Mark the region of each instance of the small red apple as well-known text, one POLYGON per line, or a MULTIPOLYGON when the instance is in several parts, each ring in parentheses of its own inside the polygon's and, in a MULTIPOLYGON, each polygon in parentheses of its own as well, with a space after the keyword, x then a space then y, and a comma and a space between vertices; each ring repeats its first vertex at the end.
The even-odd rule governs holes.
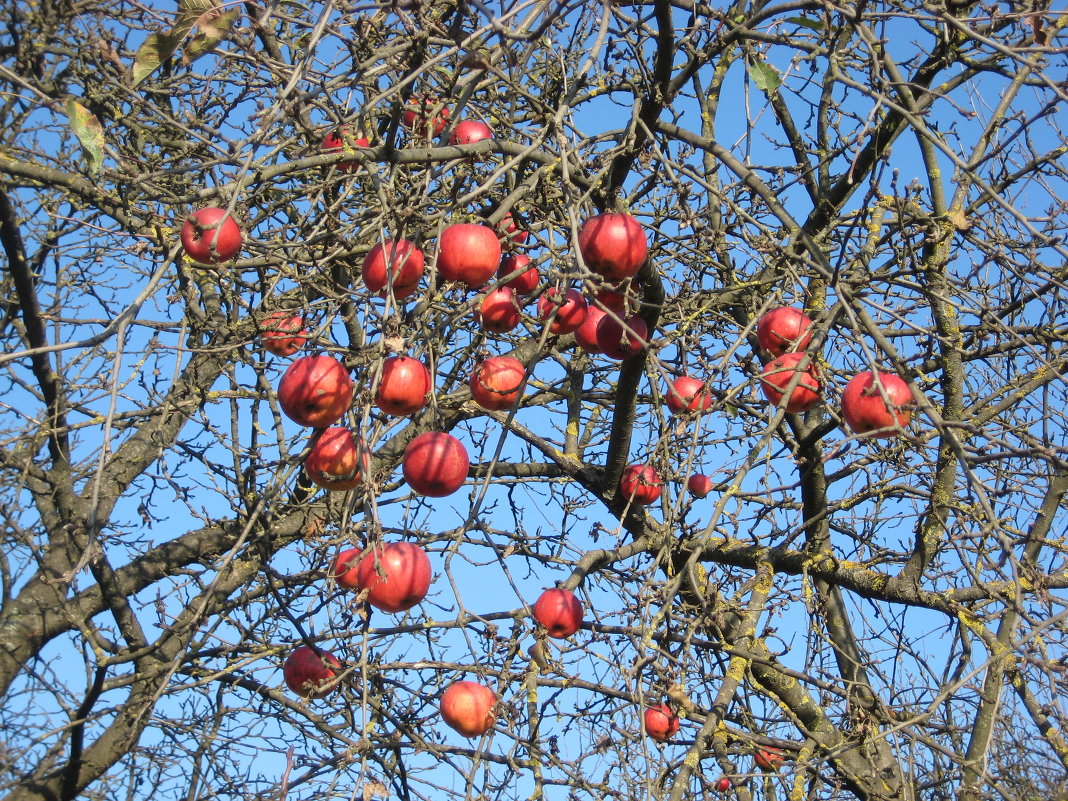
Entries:
POLYGON ((358 571, 362 550, 358 548, 350 548, 339 551, 334 561, 331 573, 335 582, 338 586, 348 590, 359 590, 358 571))
POLYGON ((365 284, 369 291, 385 296, 387 284, 392 280, 392 289, 395 299, 404 299, 417 291, 419 282, 424 272, 424 257, 422 251, 411 241, 404 239, 398 240, 386 240, 378 243, 368 251, 363 262, 362 273, 365 284))
POLYGON ((620 313, 624 312, 627 306, 627 294, 606 286, 599 289, 596 294, 596 300, 604 309, 620 313))
MULTIPOLYGON (((807 355, 803 352, 790 352, 774 359, 764 366, 760 378, 762 391, 771 404, 778 406, 783 397, 787 387, 799 370, 798 365, 807 355)), ((790 413, 804 412, 817 404, 820 400, 820 385, 814 364, 810 362, 807 368, 800 372, 801 376, 799 382, 789 395, 785 410, 790 413)))
POLYGON ((449 686, 442 695, 440 701, 440 709, 443 720, 452 728, 466 737, 478 737, 486 733, 493 727, 496 717, 494 709, 497 703, 497 697, 490 688, 473 681, 459 681, 449 686))
POLYGON ((520 310, 516 302, 513 290, 506 285, 487 293, 476 312, 476 316, 483 329, 495 333, 506 333, 513 330, 519 323, 521 318, 520 310))
POLYGON ((341 418, 351 405, 354 386, 348 371, 342 363, 327 355, 305 356, 295 360, 284 373, 277 390, 278 400, 282 410, 292 421, 304 426, 320 428, 329 426, 341 418))
POLYGON ((306 342, 307 332, 303 327, 303 317, 298 313, 291 313, 286 311, 278 310, 267 316, 261 323, 261 340, 265 349, 274 355, 288 357, 300 350, 306 342))
POLYGON ((583 611, 581 603, 572 591, 560 588, 553 588, 544 591, 533 606, 533 614, 538 623, 546 629, 549 636, 553 638, 564 639, 576 633, 581 627, 583 620, 583 611))
POLYGON ((600 322, 607 312, 594 305, 589 305, 586 316, 581 326, 575 330, 574 334, 577 342, 582 349, 591 354, 599 354, 603 352, 597 340, 596 331, 600 322))
POLYGON ((432 574, 429 558, 421 547, 411 542, 396 542, 374 546, 366 553, 358 555, 354 565, 351 556, 347 564, 347 568, 342 575, 346 576, 355 568, 356 589, 368 591, 367 600, 371 606, 390 613, 406 611, 421 602, 425 597, 431 584, 432 574))
POLYGON ((812 320, 800 309, 784 306, 769 310, 759 320, 757 326, 757 337, 760 348, 772 356, 780 356, 786 353, 805 350, 810 342, 812 335, 812 320))
POLYGON ((753 756, 755 764, 762 770, 772 772, 776 771, 784 765, 785 756, 784 752, 780 749, 774 747, 768 746, 755 751, 753 756))
POLYGON ((665 702, 653 707, 647 707, 644 712, 644 723, 646 732, 650 737, 659 742, 665 742, 675 735, 680 730, 681 722, 679 717, 671 711, 670 707, 665 702))
POLYGON ((362 480, 361 464, 366 468, 365 458, 355 435, 350 429, 343 427, 331 427, 323 431, 314 445, 304 463, 305 473, 312 482, 328 490, 341 491, 350 490, 359 486, 362 480))
POLYGON ((474 370, 469 380, 469 386, 474 400, 485 409, 500 411, 510 409, 518 399, 521 387, 525 377, 525 368, 519 360, 509 356, 487 357, 474 370))
POLYGON ((695 473, 690 476, 687 481, 687 487, 689 492, 694 496, 698 498, 703 498, 707 496, 711 490, 713 485, 710 477, 703 474, 695 473))
POLYGON ((402 462, 402 471, 405 479, 414 492, 429 497, 444 497, 456 491, 465 481, 470 465, 467 451, 459 440, 445 432, 427 431, 416 436, 406 447, 402 462))
POLYGON ((300 645, 290 654, 285 663, 283 671, 284 680, 290 690, 301 697, 310 698, 323 698, 335 688, 320 689, 335 678, 343 669, 339 660, 331 652, 324 650, 316 651, 305 645, 300 645))
POLYGON ((414 95, 410 97, 401 116, 401 122, 403 126, 414 134, 426 138, 431 138, 440 135, 448 126, 450 119, 450 109, 433 96, 414 95))
POLYGON ((551 321, 549 328, 550 333, 560 335, 571 333, 578 329, 585 319, 588 309, 587 301, 577 289, 569 288, 561 295, 559 288, 554 287, 547 290, 538 300, 537 309, 539 318, 543 321, 551 321))
POLYGON ((626 467, 622 472, 619 484, 620 495, 626 500, 632 500, 634 505, 643 506, 651 504, 660 498, 662 490, 663 483, 657 471, 650 465, 633 464, 626 467))
POLYGON ((529 266, 532 258, 525 254, 507 254, 502 258, 497 274, 499 279, 503 280, 509 276, 514 276, 503 285, 510 288, 518 295, 529 295, 537 288, 540 278, 539 272, 536 266, 529 266))
POLYGON ((498 236, 502 243, 502 249, 510 250, 516 247, 524 245, 527 241, 528 237, 528 232, 519 228, 511 212, 506 212, 502 219, 497 224, 496 228, 498 236))
MULTIPOLYGON (((355 152, 357 148, 366 148, 370 146, 369 140, 364 137, 356 137, 351 126, 343 125, 326 135, 321 144, 320 151, 325 154, 332 153, 342 153, 351 154, 355 152)), ((359 168, 361 162, 357 159, 347 159, 337 162, 335 166, 339 171, 351 173, 359 168)))
POLYGON ((243 240, 243 234, 238 224, 225 208, 206 207, 195 211, 187 218, 181 228, 180 237, 185 253, 196 262, 203 264, 217 264, 234 258, 240 250, 243 240))
POLYGON ((380 410, 387 414, 395 416, 410 416, 424 408, 428 401, 428 396, 432 389, 432 381, 429 371, 423 363, 417 359, 404 355, 391 355, 384 360, 375 399, 376 404, 380 410))
POLYGON ((648 246, 644 230, 639 222, 628 214, 611 212, 598 215, 585 221, 579 230, 578 243, 582 259, 587 268, 601 275, 608 281, 619 281, 635 275, 647 258, 648 246))
POLYGON ((865 371, 858 374, 848 382, 842 394, 841 405, 842 415, 852 430, 862 437, 891 438, 900 434, 911 418, 911 406, 914 401, 909 385, 895 373, 878 372, 878 382, 873 371, 865 371))
POLYGON ((474 223, 457 223, 447 227, 442 231, 437 244, 437 271, 445 280, 461 282, 470 288, 479 288, 495 275, 501 259, 501 246, 494 231, 487 226, 474 223))
POLYGON ((614 314, 606 313, 597 325, 596 335, 598 344, 604 354, 614 359, 624 360, 639 354, 648 343, 648 327, 644 320, 636 315, 629 316, 621 320, 614 314))
POLYGON ((714 782, 714 787, 718 792, 725 793, 731 788, 732 784, 729 778, 725 776, 721 776, 714 782))
POLYGON ((492 129, 485 123, 479 120, 463 120, 456 125, 450 137, 450 144, 457 145, 473 144, 486 139, 493 139, 493 134, 492 129))
POLYGON ((706 411, 712 406, 713 398, 706 388, 705 383, 699 379, 688 376, 682 376, 675 378, 667 392, 667 404, 672 414, 679 414, 683 412, 691 412, 706 411))

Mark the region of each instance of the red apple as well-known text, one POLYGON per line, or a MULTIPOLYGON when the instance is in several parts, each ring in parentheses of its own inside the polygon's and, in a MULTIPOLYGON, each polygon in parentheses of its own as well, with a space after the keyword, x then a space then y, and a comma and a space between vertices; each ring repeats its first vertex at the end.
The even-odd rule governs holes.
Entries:
POLYGON ((525 254, 507 254, 502 258, 497 274, 499 279, 503 280, 513 274, 515 276, 505 282, 504 286, 511 288, 517 295, 529 295, 537 288, 540 278, 539 272, 536 266, 530 266, 531 258, 525 254))
POLYGON ((296 648, 286 660, 283 671, 284 680, 290 690, 301 697, 312 698, 323 698, 335 688, 320 689, 335 678, 343 669, 339 660, 331 652, 324 650, 317 652, 304 644, 296 648))
POLYGON ((288 357, 301 349, 306 342, 307 332, 303 327, 303 317, 298 313, 291 313, 286 311, 278 310, 267 316, 261 323, 261 339, 265 349, 275 355, 288 357))
POLYGON ((196 262, 203 264, 215 264, 227 261, 235 257, 241 249, 243 234, 238 224, 225 208, 206 207, 195 211, 185 220, 180 232, 180 237, 185 253, 196 262))
MULTIPOLYGON (((798 364, 807 355, 803 352, 790 352, 773 360, 764 366, 760 378, 762 391, 769 402, 776 406, 780 403, 789 384, 799 371, 798 364)), ((800 372, 801 378, 790 394, 786 406, 786 412, 797 413, 808 410, 820 401, 820 385, 814 364, 810 362, 809 366, 800 372)))
POLYGON ((581 603, 572 591, 560 588, 552 588, 544 591, 533 606, 533 614, 538 623, 545 628, 550 637, 560 639, 570 637, 580 629, 583 621, 583 611, 581 603))
POLYGON ((484 122, 477 120, 463 120, 456 125, 450 137, 450 144, 457 145, 473 144, 486 139, 493 139, 493 134, 492 129, 484 122))
POLYGON ((350 429, 343 427, 331 427, 322 432, 305 461, 304 466, 305 473, 312 482, 328 490, 343 491, 356 488, 362 482, 361 465, 366 468, 365 460, 355 434, 350 429))
POLYGON ((811 341, 813 321, 800 309, 784 306, 771 309, 761 317, 757 325, 757 337, 760 348, 772 356, 780 356, 788 352, 803 351, 811 341))
POLYGON ((417 291, 419 282, 424 272, 424 257, 422 251, 408 239, 381 241, 369 250, 364 259, 362 271, 364 282, 369 291, 385 295, 387 285, 392 281, 393 296, 397 299, 403 299, 417 291))
POLYGON ((376 404, 380 410, 387 414, 395 416, 408 416, 416 413, 425 407, 428 401, 428 396, 432 389, 432 381, 429 371, 423 363, 417 359, 404 355, 391 355, 384 360, 375 399, 376 404))
POLYGON ((440 135, 448 126, 450 119, 450 110, 434 96, 426 96, 416 95, 410 97, 401 116, 401 122, 403 126, 414 134, 426 138, 431 138, 440 135))
POLYGON ((300 425, 319 428, 329 426, 341 418, 351 405, 354 386, 348 371, 342 363, 327 355, 301 357, 293 362, 285 372, 279 384, 277 394, 282 411, 292 420, 300 425))
POLYGON ((470 288, 479 288, 495 275, 501 259, 501 248, 495 232, 487 226, 474 223, 457 223, 447 227, 442 231, 437 244, 437 271, 445 280, 461 282, 470 288))
POLYGON ((671 711, 670 707, 666 703, 662 703, 657 706, 646 708, 644 712, 644 723, 646 732, 650 737, 659 742, 665 742, 675 735, 680 730, 681 722, 679 717, 671 711))
POLYGON ((613 314, 606 313, 597 325, 596 336, 598 344, 604 354, 614 359, 623 360, 634 356, 641 352, 648 343, 648 329, 644 320, 636 315, 629 316, 622 320, 613 314))
POLYGON ((549 326, 550 333, 560 335, 571 333, 578 329, 585 319, 588 309, 587 301, 577 289, 570 288, 561 296, 560 290, 554 287, 547 290, 539 299, 537 306, 539 318, 543 321, 553 320, 549 326))
POLYGON ((650 465, 631 464, 622 471, 619 486, 620 495, 626 500, 632 500, 633 504, 643 506, 651 504, 660 498, 662 490, 663 483, 657 471, 650 465))
POLYGON ((464 483, 470 466, 467 452, 462 443, 454 437, 444 432, 428 431, 416 436, 406 447, 402 462, 402 471, 405 479, 414 492, 429 497, 444 497, 456 491, 464 483))
POLYGON ((638 221, 628 214, 611 212, 598 215, 585 221, 581 227, 578 236, 579 249, 586 267, 602 276, 609 281, 619 281, 635 275, 647 258, 648 246, 644 230, 638 221))
POLYGON ((753 756, 755 764, 762 770, 772 772, 776 771, 784 765, 785 756, 784 752, 780 749, 768 746, 755 751, 753 756))
POLYGON ((627 303, 627 294, 610 287, 601 287, 596 294, 596 300, 604 309, 622 313, 626 309, 627 303))
POLYGON ((898 374, 879 372, 877 381, 873 371, 863 371, 850 380, 842 393, 841 405, 842 415, 852 430, 859 435, 880 438, 891 438, 900 434, 911 418, 911 406, 915 400, 907 384, 898 374))
MULTIPOLYGON (((432 576, 430 561, 422 548, 412 542, 394 542, 373 547, 366 553, 359 556, 355 564, 357 589, 368 590, 367 602, 373 607, 391 613, 406 611, 421 602, 428 592, 432 576)), ((343 575, 347 575, 353 567, 351 558, 343 575)))
POLYGON ((721 776, 714 782, 714 787, 718 792, 725 793, 730 789, 732 785, 730 779, 725 776, 721 776))
POLYGON ((348 548, 340 551, 335 559, 331 573, 337 585, 348 590, 359 590, 358 571, 362 550, 358 548, 348 548))
POLYGON ((469 380, 472 397, 479 405, 488 410, 509 410, 519 397, 520 389, 525 376, 525 368, 519 360, 509 356, 488 357, 476 367, 469 380))
POLYGON ((519 228, 511 212, 506 212, 496 227, 498 237, 502 243, 502 249, 510 250, 515 247, 524 245, 527 241, 528 237, 528 232, 519 228))
POLYGON ((607 312, 594 305, 589 305, 582 325, 574 331, 576 340, 582 349, 591 354, 599 354, 604 353, 597 341, 596 330, 600 322, 607 312))
POLYGON ((706 411, 712 406, 713 398, 706 388, 705 383, 699 379, 688 376, 682 376, 675 378, 667 392, 667 404, 672 414, 679 414, 683 412, 691 412, 706 411))
MULTIPOLYGON (((351 126, 343 125, 328 134, 322 141, 320 151, 325 154, 332 153, 354 153, 357 148, 366 148, 370 146, 369 140, 364 137, 356 137, 351 126)), ((359 168, 361 162, 357 159, 348 159, 337 162, 335 166, 339 171, 352 173, 359 168)))
POLYGON ((443 720, 452 728, 466 737, 478 737, 486 733, 493 727, 496 717, 494 709, 497 703, 497 697, 490 688, 473 681, 459 681, 449 686, 442 695, 440 701, 440 709, 443 720))
POLYGON ((690 476, 687 481, 687 487, 689 492, 694 496, 698 498, 703 498, 707 496, 711 490, 713 485, 710 477, 703 474, 695 473, 690 476))
POLYGON ((506 333, 512 330, 518 325, 521 318, 520 310, 516 302, 513 290, 506 285, 487 293, 481 302, 476 315, 483 329, 496 333, 506 333))

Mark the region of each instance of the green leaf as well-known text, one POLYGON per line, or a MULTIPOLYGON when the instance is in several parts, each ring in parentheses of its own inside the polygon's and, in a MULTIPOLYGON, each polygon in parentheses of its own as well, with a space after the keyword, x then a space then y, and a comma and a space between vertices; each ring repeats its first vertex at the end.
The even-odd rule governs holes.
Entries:
POLYGON ((201 16, 195 24, 197 32, 184 50, 183 59, 190 61, 208 53, 216 47, 228 35, 233 24, 240 16, 240 11, 236 9, 222 13, 208 12, 201 16))
POLYGON ((175 36, 173 32, 168 34, 157 33, 149 34, 136 52, 132 73, 132 86, 136 87, 142 80, 154 72, 165 60, 171 56, 184 35, 175 36))
POLYGON ((750 65, 750 73, 752 78, 759 89, 769 94, 774 93, 782 83, 782 78, 778 71, 772 66, 764 62, 756 62, 750 65))
POLYGON ((792 17, 786 19, 784 22, 791 23, 817 31, 822 31, 824 26, 822 22, 804 17, 792 17))
POLYGON ((94 174, 100 170, 103 160, 104 137, 102 125, 97 117, 72 97, 66 101, 66 109, 72 130, 79 140, 84 150, 89 163, 89 171, 94 174))

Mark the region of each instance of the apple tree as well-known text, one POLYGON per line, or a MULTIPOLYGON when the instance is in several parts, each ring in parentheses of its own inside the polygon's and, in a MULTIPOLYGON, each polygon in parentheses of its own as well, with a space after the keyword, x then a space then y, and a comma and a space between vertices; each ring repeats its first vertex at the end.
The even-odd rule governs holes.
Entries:
POLYGON ((1065 12, 1049 3, 994 0, 485 2, 5 1, 0 46, 0 260, 3 266, 0 436, 0 796, 11 801, 312 798, 479 799, 1025 799, 1060 796, 1068 787, 1065 496, 1068 486, 1068 348, 1065 12))

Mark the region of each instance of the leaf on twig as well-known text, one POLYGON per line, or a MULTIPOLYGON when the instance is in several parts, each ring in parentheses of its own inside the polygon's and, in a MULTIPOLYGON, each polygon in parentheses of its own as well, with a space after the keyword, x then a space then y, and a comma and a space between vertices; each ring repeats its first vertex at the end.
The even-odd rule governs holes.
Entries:
POLYGON ((183 52, 183 60, 187 63, 213 50, 228 34, 235 21, 240 17, 240 10, 222 11, 216 0, 180 0, 178 16, 170 33, 150 33, 136 52, 131 85, 136 86, 158 68, 167 58, 171 57, 187 35, 196 28, 197 32, 183 52))
POLYGON ((186 47, 183 53, 183 61, 188 62, 208 53, 225 39, 234 23, 240 16, 240 11, 236 9, 225 12, 208 12, 200 16, 195 25, 197 32, 186 47))
POLYGON ((791 23, 808 28, 813 30, 820 31, 823 29, 823 23, 819 21, 810 19, 805 17, 797 16, 799 17, 791 17, 786 19, 785 22, 791 23))
POLYGON ((383 783, 376 780, 371 780, 364 783, 361 789, 362 795, 362 801, 370 801, 374 797, 389 799, 389 790, 383 783))
POLYGON ((749 68, 750 74, 758 88, 766 93, 771 94, 775 92, 782 83, 782 77, 776 68, 766 62, 760 61, 751 64, 749 68))
POLYGON ((77 137, 83 148, 89 163, 89 171, 94 174, 101 168, 103 161, 104 136, 102 126, 98 118, 72 96, 66 102, 66 112, 69 118, 71 129, 77 137))
POLYGON ((167 34, 157 33, 149 34, 136 52, 132 72, 132 86, 136 87, 142 80, 151 74, 168 58, 173 54, 181 38, 176 36, 172 33, 167 34))

